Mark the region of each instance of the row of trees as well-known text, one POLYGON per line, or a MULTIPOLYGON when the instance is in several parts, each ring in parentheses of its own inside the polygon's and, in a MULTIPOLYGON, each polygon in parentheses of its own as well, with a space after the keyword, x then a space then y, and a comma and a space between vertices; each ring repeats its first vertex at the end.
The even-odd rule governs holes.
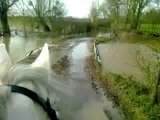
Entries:
POLYGON ((60 17, 62 17, 65 13, 64 4, 58 0, 0 0, 0 19, 2 27, 3 32, 4 36, 5 34, 9 34, 10 36, 10 30, 8 22, 8 13, 10 10, 10 13, 15 13, 15 10, 19 12, 16 13, 20 13, 18 15, 28 16, 36 18, 36 19, 43 28, 44 31, 50 32, 52 31, 53 21, 54 21, 60 17))
POLYGON ((3 16, 1 20, 2 26, 3 34, 10 34, 10 28, 8 22, 8 15, 9 17, 10 23, 14 23, 15 20, 18 25, 21 24, 19 25, 24 27, 22 28, 18 28, 18 29, 26 31, 30 29, 33 31, 35 30, 39 30, 43 29, 43 31, 50 32, 54 32, 55 35, 66 34, 75 34, 88 33, 90 32, 94 34, 97 31, 95 30, 99 30, 103 31, 108 27, 110 23, 106 20, 96 20, 96 25, 92 23, 91 23, 89 19, 78 19, 70 17, 64 17, 65 13, 65 11, 64 4, 58 0, 0 0, 2 5, 7 6, 7 10, 6 8, 2 6, 1 9, 5 14, 5 20, 3 16))
POLYGON ((152 25, 153 30, 156 24, 160 24, 160 20, 159 22, 160 18, 160 9, 151 8, 151 9, 144 14, 143 14, 141 22, 144 23, 148 24, 152 24, 152 25))
MULTIPOLYGON (((130 29, 134 29, 134 30, 138 29, 139 24, 141 19, 143 16, 145 12, 150 11, 150 8, 152 8, 152 11, 154 7, 154 11, 157 11, 160 1, 160 0, 104 0, 102 4, 99 4, 98 1, 93 2, 92 5, 91 9, 90 16, 93 22, 97 21, 95 20, 101 18, 107 19, 106 18, 111 20, 114 25, 115 26, 117 27, 119 23, 124 23, 125 27, 131 26, 130 27, 130 29)), ((156 12, 152 12, 153 13, 155 13, 156 12)))

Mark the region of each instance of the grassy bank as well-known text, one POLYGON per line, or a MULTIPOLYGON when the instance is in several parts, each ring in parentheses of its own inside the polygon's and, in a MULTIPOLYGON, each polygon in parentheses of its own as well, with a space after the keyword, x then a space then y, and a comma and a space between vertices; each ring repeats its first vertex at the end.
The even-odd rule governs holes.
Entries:
POLYGON ((153 33, 151 32, 156 33, 160 33, 160 24, 154 24, 156 25, 148 24, 141 24, 139 30, 140 31, 150 32, 153 33))
POLYGON ((101 67, 98 63, 94 63, 97 65, 95 65, 97 69, 97 78, 100 82, 104 89, 106 90, 107 96, 111 97, 114 102, 118 105, 119 105, 125 115, 127 120, 158 120, 160 119, 160 115, 159 110, 160 112, 160 106, 159 104, 153 105, 151 103, 151 96, 149 87, 141 83, 139 83, 131 76, 125 76, 113 73, 109 73, 109 72, 102 73, 101 68, 101 67))

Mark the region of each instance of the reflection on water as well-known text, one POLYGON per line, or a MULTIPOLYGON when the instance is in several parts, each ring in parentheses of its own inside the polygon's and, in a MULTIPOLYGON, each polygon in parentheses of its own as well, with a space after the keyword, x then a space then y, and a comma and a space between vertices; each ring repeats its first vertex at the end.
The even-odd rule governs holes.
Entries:
POLYGON ((50 38, 42 38, 39 36, 30 36, 26 37, 20 36, 13 36, 9 37, 1 37, 1 38, 0 42, 1 40, 6 46, 6 48, 10 56, 13 63, 14 63, 24 58, 26 54, 32 50, 36 49, 43 46, 45 42, 48 42, 46 41, 50 38))
POLYGON ((69 74, 68 78, 65 78, 65 81, 68 81, 68 83, 72 92, 72 94, 68 96, 69 95, 65 94, 60 95, 60 101, 61 107, 59 107, 64 109, 60 109, 60 113, 62 117, 63 120, 108 120, 106 113, 105 115, 105 110, 107 110, 111 116, 112 120, 119 120, 121 119, 119 113, 118 113, 116 108, 113 108, 113 105, 111 101, 107 101, 105 97, 103 95, 101 96, 98 96, 96 92, 92 89, 92 86, 89 80, 86 70, 86 60, 89 55, 90 57, 90 53, 88 45, 91 45, 86 39, 86 41, 82 41, 80 44, 74 47, 71 56, 71 63, 69 69, 69 74), (105 98, 102 99, 101 97, 103 96, 105 98))

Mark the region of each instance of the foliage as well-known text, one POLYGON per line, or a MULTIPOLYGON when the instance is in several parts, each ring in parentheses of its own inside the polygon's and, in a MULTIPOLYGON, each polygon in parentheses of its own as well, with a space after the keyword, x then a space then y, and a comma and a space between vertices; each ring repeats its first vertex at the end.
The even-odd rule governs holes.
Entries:
MULTIPOLYGON (((68 35, 75 34, 87 36, 85 35, 94 36, 95 36, 94 29, 97 29, 99 31, 106 31, 106 26, 108 26, 108 23, 105 21, 98 21, 98 24, 96 28, 93 23, 91 23, 89 19, 82 19, 67 17, 60 18, 62 17, 58 18, 57 19, 56 21, 52 21, 53 23, 52 34, 56 35, 57 36, 68 35), (59 24, 56 23, 59 22, 59 24)), ((36 19, 36 17, 26 16, 11 16, 13 17, 9 17, 9 23, 11 27, 12 30, 23 30, 23 24, 25 21, 26 27, 26 31, 28 32, 32 31, 33 32, 40 32, 42 27, 42 26, 36 19)), ((49 24, 50 22, 48 21, 47 23, 49 24)), ((47 19, 49 18, 44 18, 47 19)))
POLYGON ((160 24, 141 24, 139 30, 139 31, 152 32, 156 33, 160 33, 160 24))
POLYGON ((160 9, 152 8, 150 9, 144 13, 141 20, 142 22, 147 24, 148 23, 152 24, 152 25, 156 24, 160 24, 159 18, 160 20, 160 9))
MULTIPOLYGON (((25 5, 27 9, 31 12, 31 14, 35 16, 39 22, 43 27, 44 31, 51 32, 51 28, 52 27, 53 29, 53 24, 52 26, 53 20, 55 23, 55 19, 56 19, 63 16, 64 14, 64 5, 61 1, 55 0, 27 0, 28 4, 29 5, 25 5), (51 25, 51 27, 50 27, 47 22, 48 20, 45 18, 49 18, 49 20, 51 25)), ((57 22, 56 22, 57 24, 59 23, 57 22)))
POLYGON ((155 104, 159 103, 160 101, 158 96, 160 95, 158 91, 159 91, 160 77, 160 51, 159 44, 154 44, 156 45, 151 45, 149 46, 151 53, 152 54, 148 54, 140 52, 137 53, 137 62, 140 69, 145 77, 145 78, 147 81, 147 83, 151 90, 152 96, 151 95, 152 99, 152 103, 155 104))
POLYGON ((157 119, 153 119, 155 118, 159 118, 159 115, 158 110, 160 110, 160 106, 159 104, 153 105, 151 104, 152 102, 150 98, 150 91, 149 87, 142 83, 140 83, 135 80, 130 75, 129 77, 111 73, 106 73, 104 76, 103 82, 107 82, 106 83, 104 87, 107 89, 110 89, 112 95, 115 96, 117 103, 121 105, 121 107, 126 115, 127 119, 134 120, 159 120, 157 119))
POLYGON ((160 22, 159 20, 160 18, 160 9, 154 8, 152 8, 150 9, 143 14, 141 19, 141 23, 143 23, 139 25, 139 29, 137 30, 148 32, 156 33, 160 33, 160 24, 159 26, 160 22))
POLYGON ((113 32, 117 31, 122 28, 122 24, 125 29, 138 30, 139 26, 140 26, 141 22, 145 22, 148 21, 148 23, 153 24, 159 24, 159 8, 157 8, 159 7, 153 8, 155 5, 159 6, 159 0, 104 0, 103 3, 99 4, 98 5, 100 7, 97 7, 97 4, 98 3, 94 2, 91 7, 91 12, 89 13, 93 16, 95 16, 94 18, 98 19, 99 18, 104 19, 108 19, 111 21, 112 25, 111 27, 112 27, 113 32))
POLYGON ((93 1, 91 6, 90 15, 89 16, 92 22, 95 23, 96 23, 97 19, 98 19, 99 13, 98 3, 95 1, 93 1))
POLYGON ((105 37, 99 37, 96 39, 97 43, 106 43, 110 41, 112 39, 105 37))

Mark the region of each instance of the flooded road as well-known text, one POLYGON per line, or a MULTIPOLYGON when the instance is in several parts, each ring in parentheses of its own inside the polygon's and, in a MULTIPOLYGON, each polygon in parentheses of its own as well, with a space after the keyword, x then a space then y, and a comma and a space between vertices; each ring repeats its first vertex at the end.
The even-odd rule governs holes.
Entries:
POLYGON ((68 74, 66 76, 64 81, 68 83, 70 90, 68 91, 72 91, 70 95, 65 94, 61 94, 59 103, 63 109, 60 109, 60 113, 62 117, 61 119, 64 120, 111 120, 109 119, 116 120, 121 120, 120 115, 117 109, 113 107, 113 103, 111 101, 107 100, 103 94, 103 92, 101 89, 102 94, 98 95, 94 89, 92 87, 91 82, 89 79, 87 71, 87 59, 91 54, 90 50, 91 46, 92 45, 90 40, 84 38, 82 39, 76 39, 80 42, 78 44, 74 46, 71 53, 70 66, 68 70, 68 74), (107 110, 107 115, 106 113, 107 110))
POLYGON ((86 62, 86 58, 90 55, 87 44, 86 42, 82 42, 73 49, 71 61, 70 74, 70 78, 73 84, 73 91, 74 91, 73 95, 72 104, 75 104, 77 108, 77 110, 72 113, 73 115, 73 120, 95 120, 100 119, 98 120, 103 120, 107 119, 105 113, 104 115, 103 106, 104 108, 103 103, 97 101, 98 99, 97 97, 96 99, 96 94, 91 87, 90 81, 88 79, 87 74, 85 70, 86 62))
MULTIPOLYGON (((56 46, 51 49, 50 50, 50 60, 52 68, 56 77, 54 80, 55 91, 51 91, 49 92, 54 92, 56 97, 54 99, 56 103, 57 109, 59 111, 60 117, 61 120, 116 120, 121 120, 121 117, 118 110, 110 100, 105 97, 102 89, 97 82, 97 87, 100 94, 98 94, 92 86, 91 82, 89 78, 89 74, 87 71, 88 67, 87 69, 88 64, 87 61, 88 57, 90 57, 92 53, 91 51, 93 38, 76 38, 68 40, 67 41, 56 46), (66 71, 64 72, 57 72, 56 68, 60 69, 57 71, 66 71), (63 64, 68 64, 67 66, 63 64), (69 59, 67 60, 64 59, 69 59)), ((25 57, 25 54, 30 51, 37 48, 41 47, 50 38, 42 39, 35 37, 33 42, 33 38, 27 39, 21 39, 21 36, 18 40, 13 38, 7 41, 6 39, 5 43, 6 45, 9 53, 13 61, 15 62, 25 57)))

